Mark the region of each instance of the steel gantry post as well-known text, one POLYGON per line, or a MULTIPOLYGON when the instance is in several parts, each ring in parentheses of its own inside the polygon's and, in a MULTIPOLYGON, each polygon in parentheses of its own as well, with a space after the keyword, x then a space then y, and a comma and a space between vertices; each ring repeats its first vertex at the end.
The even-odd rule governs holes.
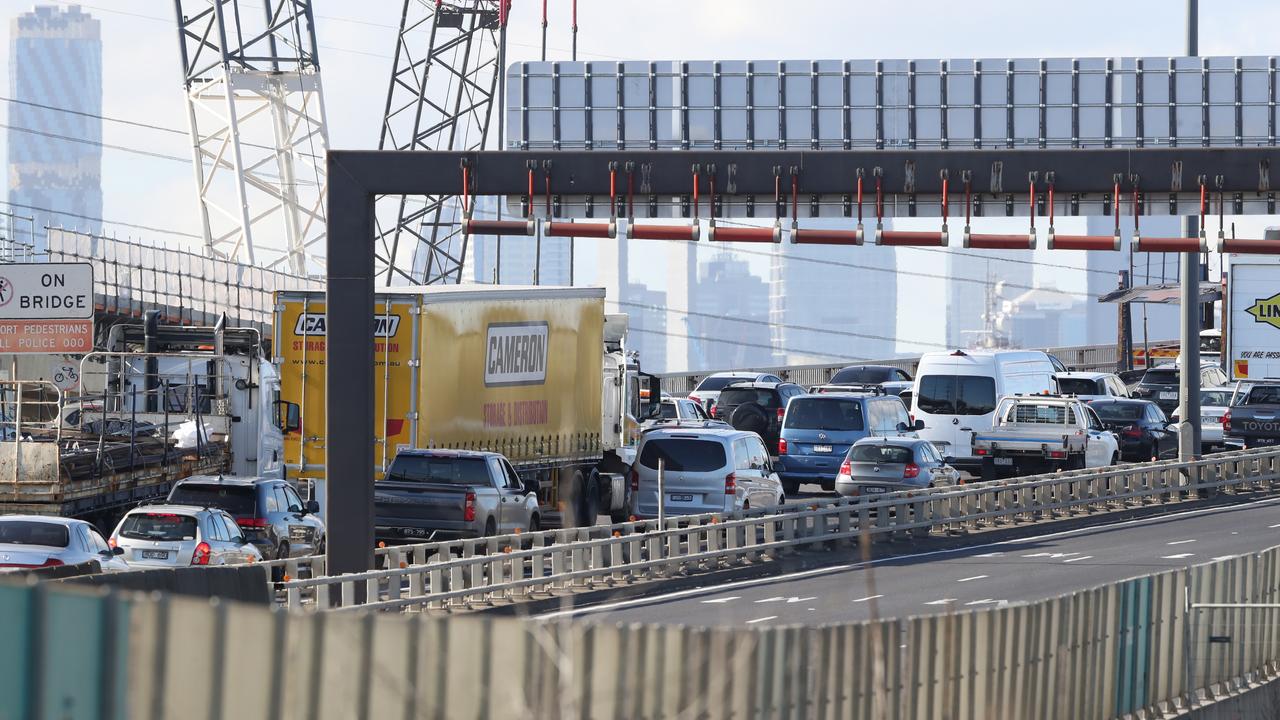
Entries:
MULTIPOLYGON (((1179 459, 1184 461, 1193 459, 1201 454, 1200 371, 1199 338, 1201 327, 1201 306, 1200 293, 1201 265, 1199 252, 1181 252, 1179 256, 1180 278, 1180 306, 1182 315, 1180 325, 1181 360, 1179 404, 1179 459)), ((1198 0, 1187 0, 1187 52, 1190 57, 1198 56, 1198 0)), ((1203 234, 1202 217, 1189 215, 1186 221, 1186 237, 1193 238, 1203 234)))
MULTIPOLYGON (((469 151, 486 148, 494 101, 502 69, 499 62, 500 32, 510 0, 456 0, 450 3, 433 0, 404 0, 395 55, 378 147, 385 150, 469 151)), ((466 258, 467 236, 460 232, 461 210, 456 197, 460 187, 456 182, 445 192, 422 197, 393 194, 378 203, 378 261, 382 285, 459 283, 466 258)))

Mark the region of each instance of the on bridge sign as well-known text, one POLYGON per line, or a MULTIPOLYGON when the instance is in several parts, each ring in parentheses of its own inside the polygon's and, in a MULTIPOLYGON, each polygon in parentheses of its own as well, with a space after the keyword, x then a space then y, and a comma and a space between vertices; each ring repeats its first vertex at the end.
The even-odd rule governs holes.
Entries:
POLYGON ((45 263, 41 264, 15 264, 0 266, 0 354, 25 353, 81 354, 92 351, 94 306, 92 265, 88 263, 45 263))

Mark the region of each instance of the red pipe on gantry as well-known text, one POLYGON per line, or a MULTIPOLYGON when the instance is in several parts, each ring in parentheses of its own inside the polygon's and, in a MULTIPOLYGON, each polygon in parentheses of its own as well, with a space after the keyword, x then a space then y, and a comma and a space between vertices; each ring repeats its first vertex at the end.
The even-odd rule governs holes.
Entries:
POLYGON ((464 234, 473 235, 524 235, 531 236, 535 234, 535 223, 533 219, 525 220, 506 221, 465 219, 462 224, 464 234))
POLYGON ((544 226, 544 234, 548 237, 567 237, 600 238, 612 239, 617 237, 617 226, 615 222, 601 223, 559 222, 547 222, 544 226))
POLYGON ((1050 182, 1049 191, 1049 226, 1047 240, 1047 249, 1099 251, 1119 251, 1121 245, 1120 222, 1120 184, 1116 182, 1113 196, 1115 225, 1114 236, 1066 235, 1056 235, 1054 225, 1054 186, 1050 182))
MULTIPOLYGON (((947 247, 949 238, 944 217, 943 223, 944 230, 940 232, 902 231, 887 231, 883 229, 883 195, 882 178, 879 168, 876 168, 876 205, 877 223, 875 237, 875 244, 885 246, 947 247)), ((944 190, 944 209, 945 207, 945 188, 944 190)))
POLYGON ((727 227, 720 225, 713 225, 709 228, 708 237, 709 242, 738 242, 761 243, 781 243, 781 228, 780 224, 775 223, 772 227, 727 227))
POLYGON ((1013 234, 977 234, 968 232, 968 204, 971 199, 966 192, 966 230, 963 243, 963 248, 1003 250, 1034 250, 1036 245, 1035 221, 1036 213, 1036 206, 1035 181, 1030 179, 1030 228, 1028 234, 1023 235, 1013 234))
POLYGON ((1223 253, 1246 254, 1280 254, 1280 240, 1267 240, 1223 238, 1220 249, 1223 253))
POLYGON ((1186 253, 1199 253, 1208 251, 1206 238, 1203 230, 1205 209, 1205 185, 1201 183, 1201 202, 1200 223, 1201 231, 1199 237, 1142 237, 1138 230, 1139 208, 1139 195, 1136 186, 1133 193, 1134 231, 1135 236, 1134 250, 1138 252, 1163 252, 1186 253))
POLYGON ((697 242, 700 234, 698 225, 640 225, 632 224, 628 227, 627 236, 631 239, 664 240, 697 242))
MULTIPOLYGON (((792 179, 792 226, 790 234, 790 240, 792 244, 859 246, 863 244, 863 236, 860 220, 858 229, 852 231, 829 229, 802 229, 798 227, 798 176, 793 174, 792 179)), ((861 177, 859 177, 859 200, 861 199, 861 177)))

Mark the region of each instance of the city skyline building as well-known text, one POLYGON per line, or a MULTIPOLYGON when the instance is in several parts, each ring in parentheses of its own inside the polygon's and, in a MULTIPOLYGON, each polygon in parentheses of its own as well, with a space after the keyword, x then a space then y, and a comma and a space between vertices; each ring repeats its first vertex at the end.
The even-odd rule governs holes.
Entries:
POLYGON ((45 247, 45 226, 100 232, 97 218, 103 217, 102 170, 102 49, 100 22, 77 7, 39 6, 10 20, 10 86, 14 101, 9 108, 8 153, 8 201, 14 214, 35 217, 35 238, 16 236, 12 239, 33 244, 39 252, 45 247))

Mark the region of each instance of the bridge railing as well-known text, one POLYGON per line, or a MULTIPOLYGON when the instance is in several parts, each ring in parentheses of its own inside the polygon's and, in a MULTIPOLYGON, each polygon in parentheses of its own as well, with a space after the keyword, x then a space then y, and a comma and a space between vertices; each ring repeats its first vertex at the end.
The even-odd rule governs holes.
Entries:
POLYGON ((648 522, 379 549, 380 570, 333 576, 293 577, 275 585, 278 599, 289 607, 352 610, 360 606, 382 609, 436 609, 544 598, 571 591, 739 566, 815 544, 851 543, 865 535, 872 538, 1003 527, 1174 502, 1219 491, 1271 491, 1280 487, 1280 449, 1227 452, 1188 462, 1169 461, 1140 464, 1099 471, 1095 469, 886 494, 873 500, 844 499, 725 515, 712 514, 668 518, 664 525, 648 522))
POLYGON ((253 605, 153 594, 79 591, 0 580, 0 667, 0 696, 14 717, 43 717, 53 709, 90 708, 107 720, 141 717, 204 717, 215 707, 224 718, 525 717, 885 717, 919 719, 1035 718, 1069 720, 1169 716, 1277 676, 1280 650, 1272 608, 1280 601, 1280 547, 1082 590, 1035 602, 933 615, 816 626, 697 627, 579 623, 474 615, 282 612, 253 605))

